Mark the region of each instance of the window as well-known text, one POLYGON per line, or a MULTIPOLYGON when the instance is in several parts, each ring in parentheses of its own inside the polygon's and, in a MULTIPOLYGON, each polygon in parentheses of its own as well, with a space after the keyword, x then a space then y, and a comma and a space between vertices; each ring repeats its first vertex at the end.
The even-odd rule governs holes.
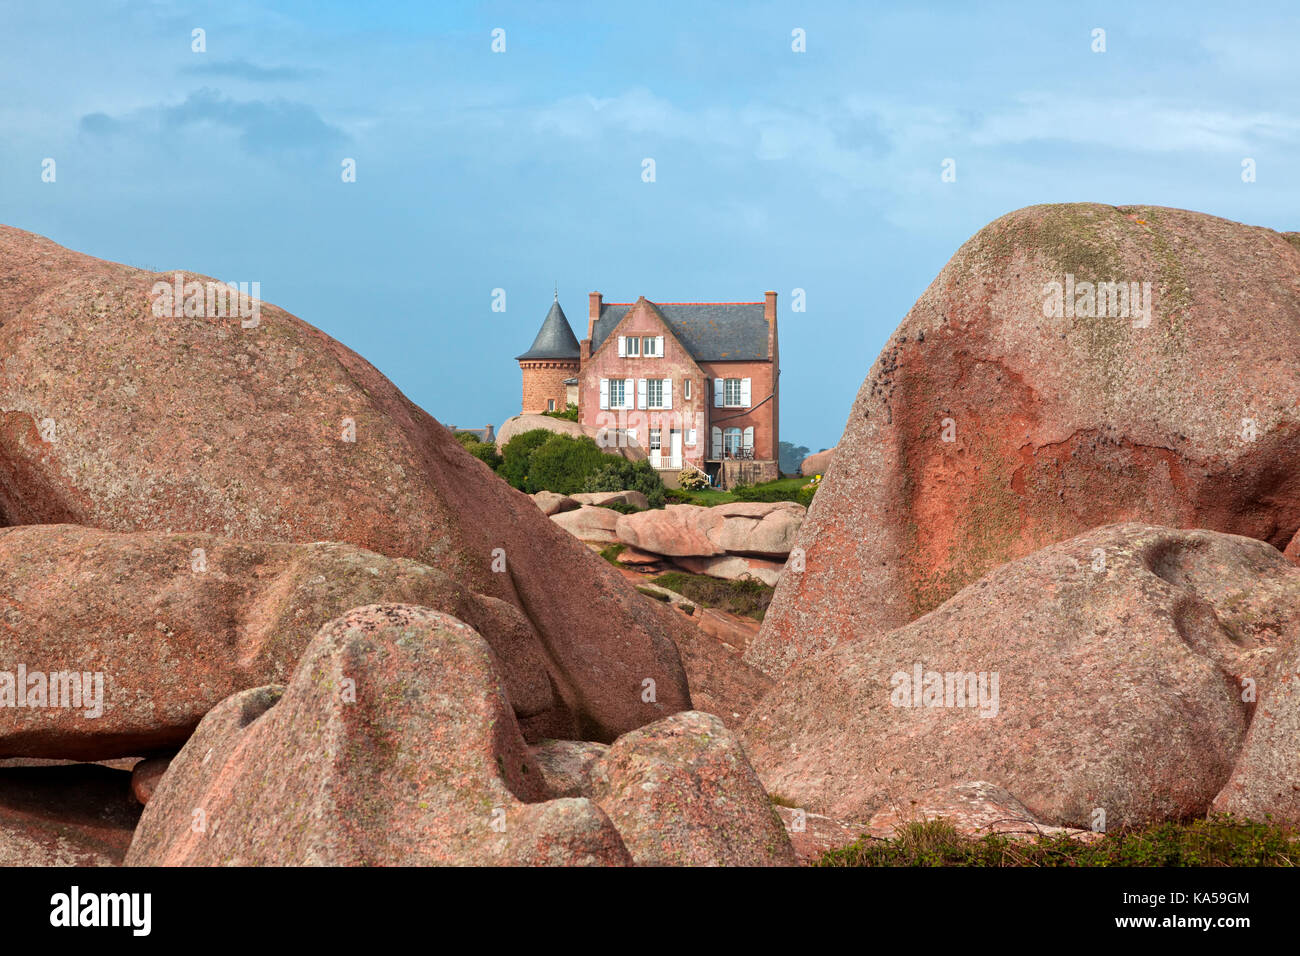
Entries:
POLYGON ((751 378, 734 378, 722 379, 714 379, 714 407, 739 407, 743 408, 751 406, 751 378))
POLYGON ((692 394, 691 390, 692 386, 690 378, 684 380, 684 399, 689 400, 692 394))
POLYGON ((649 431, 649 451, 658 454, 661 450, 661 429, 652 427, 649 431))
POLYGON ((647 336, 642 338, 642 354, 648 357, 657 357, 661 354, 658 347, 658 338, 647 336))
POLYGON ((548 411, 554 411, 556 403, 554 399, 548 399, 548 411))
POLYGON ((727 457, 732 458, 736 458, 740 456, 740 451, 742 447, 743 434, 741 428, 737 427, 729 427, 724 430, 724 452, 727 457))
POLYGON ((639 348, 641 340, 637 337, 625 337, 623 354, 627 356, 634 357, 638 356, 640 352, 639 348))
POLYGON ((651 379, 647 381, 647 408, 660 408, 664 407, 663 397, 664 387, 663 389, 664 381, 659 379, 651 379))
POLYGON ((609 408, 625 408, 625 380, 621 379, 608 379, 609 397, 609 408))

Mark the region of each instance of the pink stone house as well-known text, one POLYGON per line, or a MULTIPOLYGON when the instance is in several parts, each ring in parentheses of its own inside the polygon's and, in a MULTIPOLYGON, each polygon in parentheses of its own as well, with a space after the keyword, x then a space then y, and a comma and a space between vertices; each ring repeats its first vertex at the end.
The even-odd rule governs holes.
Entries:
POLYGON ((709 473, 722 486, 768 480, 778 477, 779 411, 779 358, 775 292, 767 292, 764 301, 719 303, 654 303, 642 297, 632 303, 606 303, 598 291, 589 295, 587 336, 578 342, 557 302, 553 306, 532 348, 518 358, 524 378, 525 412, 564 407, 576 390, 580 421, 604 430, 610 442, 625 434, 647 449, 651 462, 671 485, 687 463, 709 473))

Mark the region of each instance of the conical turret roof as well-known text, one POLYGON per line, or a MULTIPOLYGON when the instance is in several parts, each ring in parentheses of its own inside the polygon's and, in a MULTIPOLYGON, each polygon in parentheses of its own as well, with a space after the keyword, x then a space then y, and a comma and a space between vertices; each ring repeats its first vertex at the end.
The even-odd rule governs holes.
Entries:
POLYGON ((516 358, 520 360, 563 359, 579 360, 580 352, 579 344, 557 299, 553 303, 530 349, 516 358))

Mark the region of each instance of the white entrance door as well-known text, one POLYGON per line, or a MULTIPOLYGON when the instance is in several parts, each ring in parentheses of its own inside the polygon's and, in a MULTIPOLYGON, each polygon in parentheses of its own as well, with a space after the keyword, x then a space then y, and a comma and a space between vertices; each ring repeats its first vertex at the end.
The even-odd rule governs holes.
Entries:
POLYGON ((670 459, 668 467, 673 468, 680 468, 682 463, 682 433, 679 429, 670 430, 670 459))

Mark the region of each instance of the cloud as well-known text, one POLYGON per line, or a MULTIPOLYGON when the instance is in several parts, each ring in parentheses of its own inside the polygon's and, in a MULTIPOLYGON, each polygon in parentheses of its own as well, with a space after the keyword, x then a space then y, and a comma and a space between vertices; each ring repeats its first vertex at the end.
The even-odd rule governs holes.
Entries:
POLYGON ((1293 117, 1264 112, 1226 111, 1153 99, 1060 98, 1042 95, 1021 97, 1012 107, 988 114, 969 135, 974 145, 1015 146, 1033 142, 1059 142, 1095 145, 1129 152, 1238 151, 1248 149, 1262 139, 1294 142, 1300 135, 1300 123, 1293 117))
POLYGON ((282 99, 238 101, 225 96, 218 91, 206 88, 192 93, 181 104, 147 107, 116 118, 100 111, 82 116, 78 124, 79 132, 100 137, 128 135, 143 138, 193 127, 216 126, 236 131, 240 147, 249 154, 264 155, 279 151, 310 150, 337 146, 350 140, 346 133, 323 120, 312 106, 282 99))
POLYGON ((266 67, 255 64, 243 58, 221 61, 211 61, 184 67, 183 72, 193 74, 234 78, 257 82, 268 82, 289 81, 303 79, 319 75, 319 70, 281 66, 273 67, 266 67))
POLYGON ((98 112, 85 115, 80 119, 78 126, 80 132, 96 136, 110 136, 125 130, 125 124, 103 112, 98 112))
POLYGON ((238 132, 240 145, 249 153, 265 153, 280 149, 306 149, 333 146, 346 142, 348 138, 343 131, 326 123, 313 108, 305 104, 279 99, 268 101, 259 100, 237 101, 224 96, 214 89, 204 89, 193 93, 180 105, 162 108, 160 117, 164 128, 177 128, 206 123, 228 127, 238 132))

